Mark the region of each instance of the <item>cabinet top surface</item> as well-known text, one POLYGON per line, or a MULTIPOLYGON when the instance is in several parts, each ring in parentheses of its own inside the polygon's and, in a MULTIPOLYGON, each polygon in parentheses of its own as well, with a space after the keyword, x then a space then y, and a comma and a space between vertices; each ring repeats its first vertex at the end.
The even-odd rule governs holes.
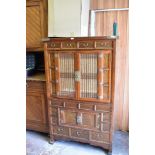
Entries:
POLYGON ((75 41, 78 40, 76 41, 89 40, 97 40, 95 39, 100 40, 105 40, 103 39, 108 40, 115 40, 119 38, 118 36, 92 36, 90 37, 54 37, 50 38, 52 37, 44 38, 42 40, 43 42, 54 41, 64 40, 65 41, 75 41))

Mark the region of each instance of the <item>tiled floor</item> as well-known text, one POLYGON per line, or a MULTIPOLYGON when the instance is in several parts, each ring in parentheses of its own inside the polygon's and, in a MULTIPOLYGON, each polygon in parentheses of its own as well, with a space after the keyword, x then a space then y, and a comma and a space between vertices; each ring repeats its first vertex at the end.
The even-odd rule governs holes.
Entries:
MULTIPOLYGON (((26 138, 26 145, 27 151, 26 149, 27 155, 107 155, 107 152, 102 149, 102 148, 91 146, 87 144, 84 144, 75 142, 59 141, 54 141, 56 142, 52 145, 48 143, 49 139, 48 135, 47 134, 39 133, 40 132, 27 131, 26 138)), ((127 132, 116 131, 114 135, 113 144, 112 155, 128 155, 129 135, 127 132)))

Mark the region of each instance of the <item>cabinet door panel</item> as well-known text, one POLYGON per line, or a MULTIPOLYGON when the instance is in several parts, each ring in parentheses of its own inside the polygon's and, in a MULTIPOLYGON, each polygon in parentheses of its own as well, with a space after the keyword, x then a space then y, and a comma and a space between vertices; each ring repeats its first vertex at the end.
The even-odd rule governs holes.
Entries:
POLYGON ((97 51, 91 54, 89 53, 84 53, 80 54, 80 77, 81 75, 80 84, 80 98, 91 99, 97 99, 110 102, 111 96, 111 64, 112 62, 111 51, 105 50, 106 51, 100 50, 102 51, 97 51))
POLYGON ((52 96, 65 97, 74 98, 75 96, 75 88, 74 71, 74 54, 72 53, 51 53, 50 56, 50 77, 52 85, 52 96))
POLYGON ((35 93, 29 92, 31 93, 27 93, 26 104, 26 117, 27 121, 41 123, 46 123, 46 119, 45 108, 44 94, 39 93, 35 93))

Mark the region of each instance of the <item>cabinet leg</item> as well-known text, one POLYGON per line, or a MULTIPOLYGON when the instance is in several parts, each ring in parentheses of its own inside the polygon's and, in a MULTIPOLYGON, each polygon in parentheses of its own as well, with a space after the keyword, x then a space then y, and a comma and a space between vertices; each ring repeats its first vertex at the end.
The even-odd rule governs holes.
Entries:
POLYGON ((49 144, 53 144, 54 142, 55 141, 50 139, 49 142, 49 144))

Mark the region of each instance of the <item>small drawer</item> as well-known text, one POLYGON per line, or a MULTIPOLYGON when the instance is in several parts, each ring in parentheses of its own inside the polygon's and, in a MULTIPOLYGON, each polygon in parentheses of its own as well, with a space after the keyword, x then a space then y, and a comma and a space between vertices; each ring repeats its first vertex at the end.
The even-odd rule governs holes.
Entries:
POLYGON ((56 134, 62 135, 69 136, 69 128, 56 126, 53 126, 53 133, 56 134))
POLYGON ((61 48, 61 43, 59 42, 50 42, 48 43, 47 44, 47 48, 57 49, 61 48))
POLYGON ((91 138, 92 142, 94 139, 94 141, 103 142, 109 142, 110 140, 110 134, 108 133, 92 132, 91 133, 91 138))
POLYGON ((84 103, 79 103, 80 105, 80 109, 87 110, 94 110, 94 105, 90 103, 82 102, 84 103))
POLYGON ((95 44, 95 48, 100 49, 112 49, 112 41, 96 41, 95 44))
POLYGON ((77 46, 76 42, 62 42, 62 46, 61 47, 65 49, 73 49, 77 48, 77 46))
POLYGON ((79 42, 79 48, 83 49, 87 48, 91 48, 90 49, 94 48, 94 42, 93 41, 91 42, 79 42))
POLYGON ((75 129, 71 129, 71 136, 74 137, 81 138, 82 139, 89 140, 89 131, 85 130, 75 129))
POLYGON ((111 103, 103 103, 105 104, 100 105, 102 104, 98 105, 100 104, 96 104, 96 111, 104 111, 102 112, 107 111, 111 111, 111 105, 112 107, 111 103))
POLYGON ((26 84, 26 89, 29 90, 33 90, 31 91, 36 90, 45 91, 46 88, 45 83, 46 82, 36 81, 27 81, 26 84))
POLYGON ((52 99, 52 101, 51 105, 53 106, 57 106, 62 107, 64 102, 60 100, 52 99))

